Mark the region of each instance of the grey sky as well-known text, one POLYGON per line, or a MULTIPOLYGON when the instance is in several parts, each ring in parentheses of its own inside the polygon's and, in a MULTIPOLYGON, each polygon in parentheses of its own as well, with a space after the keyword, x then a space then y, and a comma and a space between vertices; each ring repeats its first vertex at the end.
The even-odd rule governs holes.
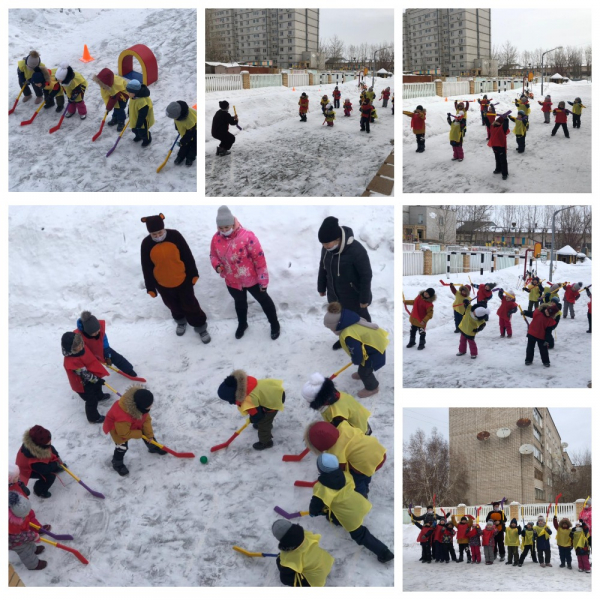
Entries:
MULTIPOLYGON (((563 442, 567 442, 569 446, 567 450, 571 456, 575 452, 591 449, 591 408, 550 408, 550 412, 563 442)), ((419 428, 429 435, 435 426, 443 437, 448 438, 449 408, 411 408, 403 409, 403 441, 407 441, 412 434, 419 428)))
POLYGON ((492 27, 492 45, 500 46, 508 40, 521 51, 526 50, 533 50, 539 47, 549 50, 559 46, 579 46, 583 49, 586 45, 591 44, 592 24, 592 14, 590 10, 572 8, 564 9, 556 9, 539 7, 534 9, 492 9, 491 15, 492 27))
POLYGON ((363 43, 376 44, 383 42, 394 43, 394 10, 390 9, 345 9, 320 9, 320 37, 325 43, 336 34, 346 46, 353 45, 357 46, 363 43))

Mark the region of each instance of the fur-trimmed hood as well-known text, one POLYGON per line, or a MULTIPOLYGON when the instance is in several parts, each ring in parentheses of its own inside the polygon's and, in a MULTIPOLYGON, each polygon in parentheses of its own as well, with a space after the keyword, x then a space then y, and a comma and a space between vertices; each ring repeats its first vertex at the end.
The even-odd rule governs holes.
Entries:
POLYGON ((231 375, 235 378, 237 385, 235 395, 235 399, 236 403, 240 403, 244 400, 247 395, 247 391, 248 375, 244 370, 238 369, 233 371, 231 375))
POLYGON ((134 395, 136 391, 143 389, 148 389, 144 386, 140 385, 132 385, 123 393, 119 401, 119 406, 128 414, 137 420, 141 419, 145 415, 137 407, 134 400, 134 395))
POLYGON ((331 378, 325 378, 321 388, 315 397, 309 405, 311 409, 318 410, 335 403, 338 399, 337 394, 337 390, 331 378))
POLYGON ((44 448, 35 443, 32 439, 30 435, 30 431, 29 429, 24 432, 23 437, 23 445, 28 452, 34 457, 41 459, 49 459, 52 455, 52 447, 44 448))
POLYGON ((563 518, 559 521, 558 526, 560 530, 565 523, 567 525, 569 529, 573 526, 571 522, 568 518, 563 518))
POLYGON ((427 302, 431 302, 432 303, 436 301, 437 299, 437 295, 435 294, 429 298, 425 298, 423 295, 426 291, 425 289, 420 291, 418 295, 422 297, 421 298, 427 302))

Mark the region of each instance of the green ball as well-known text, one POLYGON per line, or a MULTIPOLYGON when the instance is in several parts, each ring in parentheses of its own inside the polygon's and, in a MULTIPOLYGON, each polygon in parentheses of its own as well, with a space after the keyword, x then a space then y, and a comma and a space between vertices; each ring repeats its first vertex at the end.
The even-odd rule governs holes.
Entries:
POLYGON ((200 461, 203 464, 207 464, 208 462, 208 458, 205 456, 201 456, 200 461))

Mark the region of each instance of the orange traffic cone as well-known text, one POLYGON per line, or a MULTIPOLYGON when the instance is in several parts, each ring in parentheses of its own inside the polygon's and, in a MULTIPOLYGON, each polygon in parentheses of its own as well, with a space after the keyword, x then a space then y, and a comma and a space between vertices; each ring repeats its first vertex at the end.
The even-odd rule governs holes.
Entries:
POLYGON ((90 54, 87 45, 84 45, 83 57, 79 59, 81 61, 85 63, 87 63, 95 60, 90 54))
POLYGON ((197 109, 197 104, 196 104, 191 108, 196 109, 197 109))
POLYGON ((446 96, 445 101, 446 103, 448 100, 446 96))
POLYGON ((294 86, 292 91, 296 92, 295 91, 295 88, 294 86))

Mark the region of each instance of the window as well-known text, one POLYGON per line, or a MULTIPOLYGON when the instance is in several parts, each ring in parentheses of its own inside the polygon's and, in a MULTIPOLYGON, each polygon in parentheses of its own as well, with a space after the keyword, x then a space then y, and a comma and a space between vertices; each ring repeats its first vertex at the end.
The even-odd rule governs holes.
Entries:
POLYGON ((424 222, 424 215, 422 214, 418 214, 418 224, 423 224, 424 222))
POLYGON ((533 416, 535 420, 536 421, 540 424, 539 425, 543 427, 543 420, 541 415, 537 408, 533 408, 533 416))
POLYGON ((538 429, 534 426, 533 427, 533 432, 534 436, 537 440, 541 442, 541 435, 538 429))
POLYGON ((535 490, 535 499, 538 500, 543 500, 545 499, 543 490, 536 487, 535 490))
POLYGON ((543 481, 543 472, 538 469, 534 467, 534 478, 540 481, 543 481))
POLYGON ((543 464, 543 453, 541 452, 536 448, 535 448, 533 453, 535 458, 542 464, 543 464))
POLYGON ((442 216, 438 216, 438 221, 440 226, 443 226, 444 224, 444 218, 442 216))

